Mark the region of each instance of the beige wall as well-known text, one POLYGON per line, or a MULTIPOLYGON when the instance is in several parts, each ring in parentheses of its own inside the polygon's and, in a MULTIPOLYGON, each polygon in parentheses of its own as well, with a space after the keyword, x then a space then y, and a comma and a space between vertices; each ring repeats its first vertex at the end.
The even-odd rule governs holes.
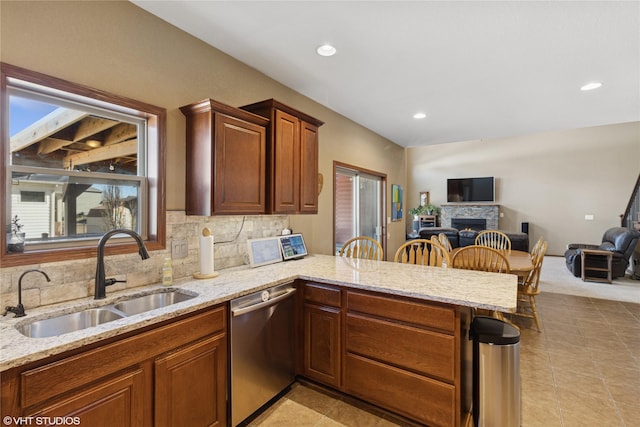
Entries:
POLYGON ((470 141, 407 149, 407 207, 418 205, 419 191, 430 191, 431 202, 440 205, 446 202, 446 179, 458 177, 496 176, 496 200, 504 217, 500 219, 500 229, 519 232, 521 222, 529 222, 531 238, 535 242, 541 235, 549 241, 548 254, 562 255, 567 244, 573 242, 598 243, 607 228, 620 225, 619 215, 624 212, 640 170, 640 122, 629 123, 481 141, 470 141), (594 221, 584 220, 586 214, 594 215, 594 221))
MULTIPOLYGON (((318 215, 292 216, 289 221, 293 229, 304 233, 312 252, 331 254, 333 218, 332 165, 335 160, 387 174, 387 209, 391 184, 403 185, 405 192, 405 210, 417 204, 419 191, 431 191, 431 201, 439 205, 445 201, 445 179, 451 177, 492 175, 497 177, 497 198, 504 214, 500 228, 518 230, 522 221, 530 221, 534 240, 542 234, 550 241, 550 253, 560 254, 565 244, 572 241, 598 241, 605 228, 617 223, 629 197, 639 170, 640 147, 639 124, 635 123, 483 141, 479 143, 461 142, 406 150, 282 85, 127 2, 4 2, 0 3, 0 60, 9 63, 164 107, 168 112, 168 149, 167 210, 184 210, 184 119, 178 107, 208 97, 236 106, 272 97, 321 119, 326 123, 320 130, 320 169, 325 181, 318 215), (594 214, 595 221, 584 221, 584 214, 594 214)), ((404 240, 405 222, 388 223, 388 257, 404 240)))
MULTIPOLYGON (((274 98, 324 121, 320 131, 320 171, 324 176, 325 185, 320 197, 319 215, 291 217, 291 225, 295 230, 303 232, 312 252, 332 254, 332 165, 335 160, 368 168, 387 174, 390 182, 404 185, 405 175, 404 149, 373 133, 303 96, 127 2, 4 2, 0 3, 0 59, 5 62, 149 103, 166 108, 168 113, 167 210, 184 210, 185 124, 178 107, 206 98, 211 98, 234 106, 238 106, 270 98, 274 98)), ((394 223, 388 228, 391 235, 389 247, 395 249, 404 239, 404 223, 394 223)))

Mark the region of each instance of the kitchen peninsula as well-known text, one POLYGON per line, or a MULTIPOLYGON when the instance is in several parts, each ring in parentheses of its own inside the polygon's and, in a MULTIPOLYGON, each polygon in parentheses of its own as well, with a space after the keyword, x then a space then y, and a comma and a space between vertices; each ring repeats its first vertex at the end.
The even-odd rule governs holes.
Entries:
MULTIPOLYGON (((28 316, 20 319, 4 318, 0 323, 0 370, 2 374, 2 410, 21 411, 20 416, 29 415, 29 410, 41 411, 53 395, 32 402, 33 409, 19 399, 29 395, 16 384, 25 384, 49 366, 58 366, 67 359, 98 351, 103 342, 113 346, 134 338, 139 331, 150 335, 160 327, 166 328, 179 321, 185 322, 197 316, 208 316, 208 325, 201 333, 215 338, 215 362, 226 367, 226 360, 219 360, 222 354, 226 359, 226 303, 234 298, 279 284, 295 281, 298 293, 299 316, 297 320, 300 338, 297 365, 299 375, 390 410, 410 419, 429 425, 459 425, 468 409, 470 354, 468 328, 472 308, 509 312, 516 308, 516 276, 509 275, 313 255, 304 259, 250 269, 245 266, 223 270, 217 278, 205 280, 181 280, 171 287, 197 296, 187 301, 123 318, 79 331, 48 338, 29 338, 22 335, 15 327, 31 321, 116 302, 132 294, 150 293, 158 289, 158 285, 135 288, 110 294, 101 302, 85 299, 27 310, 28 316), (331 354, 313 354, 319 342, 327 339, 332 343, 331 354), (375 335, 379 330, 383 340, 406 339, 396 346, 380 347, 375 335), (405 393, 388 402, 381 390, 391 393, 405 393), (372 390, 367 380, 384 382, 372 390), (316 336, 324 333, 323 325, 328 325, 331 336, 316 336)), ((153 355, 157 372, 170 364, 165 357, 153 355)), ((145 420, 146 411, 133 411, 135 416, 145 420)), ((226 375, 218 379, 226 389, 226 375)), ((203 339, 194 336, 199 346, 203 339)))

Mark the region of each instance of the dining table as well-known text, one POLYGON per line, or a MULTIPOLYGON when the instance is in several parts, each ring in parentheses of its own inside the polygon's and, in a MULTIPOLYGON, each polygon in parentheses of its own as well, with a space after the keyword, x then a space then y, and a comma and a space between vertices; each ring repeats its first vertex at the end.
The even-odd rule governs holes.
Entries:
MULTIPOLYGON (((510 273, 516 275, 520 278, 525 278, 534 267, 531 257, 530 253, 525 251, 512 250, 502 252, 509 263, 510 273)), ((453 256, 455 252, 461 249, 460 247, 453 249, 450 255, 453 256)))

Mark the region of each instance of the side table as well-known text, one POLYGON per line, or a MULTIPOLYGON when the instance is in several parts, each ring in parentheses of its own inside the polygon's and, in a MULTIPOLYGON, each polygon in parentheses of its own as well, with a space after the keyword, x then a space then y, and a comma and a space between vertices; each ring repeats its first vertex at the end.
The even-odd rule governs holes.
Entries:
POLYGON ((593 249, 581 249, 581 262, 582 266, 581 271, 581 277, 583 281, 594 281, 612 283, 612 253, 613 252, 593 249))

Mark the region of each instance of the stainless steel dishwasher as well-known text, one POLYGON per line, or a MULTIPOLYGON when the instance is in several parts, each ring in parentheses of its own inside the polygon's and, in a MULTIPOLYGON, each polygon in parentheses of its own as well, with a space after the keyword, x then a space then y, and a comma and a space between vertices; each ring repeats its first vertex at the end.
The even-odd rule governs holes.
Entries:
POLYGON ((236 426, 293 383, 295 379, 294 360, 294 297, 295 289, 292 284, 285 284, 239 298, 231 301, 231 317, 230 326, 231 348, 231 416, 232 426, 236 426))

